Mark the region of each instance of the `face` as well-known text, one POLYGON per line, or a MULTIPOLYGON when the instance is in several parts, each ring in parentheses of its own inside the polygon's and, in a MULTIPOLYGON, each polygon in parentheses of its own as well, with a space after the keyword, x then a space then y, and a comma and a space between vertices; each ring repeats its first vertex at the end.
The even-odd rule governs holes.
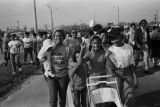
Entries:
POLYGON ((132 25, 131 28, 134 29, 135 29, 135 25, 132 25))
POLYGON ((142 27, 145 28, 146 24, 144 20, 141 24, 142 27))
POLYGON ((55 35, 54 39, 55 43, 62 43, 64 39, 64 38, 61 32, 57 31, 55 34, 55 35))
POLYGON ((25 33, 25 37, 28 38, 30 36, 26 34, 25 33))
POLYGON ((101 43, 96 39, 92 41, 91 46, 92 44, 92 48, 94 51, 98 51, 100 49, 101 43))
POLYGON ((103 43, 107 41, 106 34, 105 33, 101 33, 100 36, 101 40, 102 38, 102 43, 103 43))
POLYGON ((42 35, 42 39, 44 40, 48 37, 45 35, 46 34, 42 35))
POLYGON ((11 36, 11 39, 14 40, 15 40, 15 36, 11 36))
POLYGON ((77 37, 77 33, 76 30, 72 30, 71 33, 72 37, 75 38, 77 37))

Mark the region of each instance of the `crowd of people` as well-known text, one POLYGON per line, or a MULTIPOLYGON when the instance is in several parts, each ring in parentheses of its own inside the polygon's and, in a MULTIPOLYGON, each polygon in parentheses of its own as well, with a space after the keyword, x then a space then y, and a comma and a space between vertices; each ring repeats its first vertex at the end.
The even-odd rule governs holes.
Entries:
MULTIPOLYGON (((50 100, 50 107, 57 107, 57 103, 59 98, 59 107, 66 107, 66 101, 67 89, 69 82, 72 82, 73 93, 74 99, 74 103, 73 101, 75 107, 87 107, 87 93, 86 80, 88 77, 100 75, 111 75, 117 79, 119 92, 121 100, 125 107, 135 107, 135 100, 134 93, 135 95, 135 90, 138 86, 138 80, 136 74, 138 67, 139 61, 143 59, 144 65, 144 73, 149 74, 154 73, 149 70, 149 61, 151 58, 155 65, 158 66, 159 53, 158 48, 160 33, 157 26, 154 26, 151 32, 147 25, 147 21, 144 19, 140 21, 138 26, 134 23, 127 26, 119 27, 111 27, 105 28, 98 24, 91 28, 82 32, 75 29, 71 29, 70 33, 66 33, 63 29, 56 29, 53 34, 45 32, 36 34, 35 32, 25 32, 21 39, 16 33, 5 33, 1 45, 4 56, 5 66, 7 66, 10 59, 12 65, 13 75, 23 72, 22 65, 22 60, 19 59, 23 54, 23 63, 27 64, 27 59, 28 53, 30 56, 30 64, 36 62, 38 66, 42 63, 42 70, 45 77, 48 83, 50 100)), ((91 87, 89 90, 93 90, 99 87, 106 87, 103 85, 91 87)), ((95 80, 90 80, 89 83, 94 83, 101 80, 97 79, 95 80)), ((103 105, 97 104, 96 107, 100 107, 103 105)), ((110 107, 110 105, 107 106, 110 107)))

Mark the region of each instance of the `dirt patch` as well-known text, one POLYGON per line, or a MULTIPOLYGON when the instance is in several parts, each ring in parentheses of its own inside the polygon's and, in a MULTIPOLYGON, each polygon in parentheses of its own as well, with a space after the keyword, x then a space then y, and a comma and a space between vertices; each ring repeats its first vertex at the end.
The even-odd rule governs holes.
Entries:
POLYGON ((0 65, 0 99, 3 99, 4 95, 5 97, 9 92, 17 87, 21 84, 22 84, 24 80, 28 77, 32 75, 39 74, 42 74, 40 73, 39 73, 39 69, 40 67, 37 68, 37 65, 33 64, 26 64, 22 66, 22 72, 17 74, 18 75, 12 75, 12 69, 11 64, 7 64, 9 65, 6 67, 3 66, 5 65, 0 65))

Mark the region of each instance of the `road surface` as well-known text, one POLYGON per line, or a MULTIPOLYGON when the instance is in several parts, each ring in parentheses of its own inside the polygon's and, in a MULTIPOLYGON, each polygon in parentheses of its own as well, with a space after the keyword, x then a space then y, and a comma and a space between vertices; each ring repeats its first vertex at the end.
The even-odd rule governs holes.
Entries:
MULTIPOLYGON (((27 79, 22 86, 7 98, 0 103, 0 107, 49 107, 49 100, 48 89, 47 84, 42 75, 36 75, 27 79)), ((143 74, 143 72, 139 71, 139 74, 138 74, 140 86, 136 91, 136 95, 137 105, 136 107, 160 107, 160 72, 158 71, 153 74, 149 75, 143 74)), ((71 107, 72 106, 68 106, 70 104, 68 103, 67 104, 67 107, 71 107)), ((71 98, 70 96, 67 97, 71 98)), ((71 102, 70 100, 69 102, 71 102)), ((67 101, 68 102, 68 99, 67 101)))

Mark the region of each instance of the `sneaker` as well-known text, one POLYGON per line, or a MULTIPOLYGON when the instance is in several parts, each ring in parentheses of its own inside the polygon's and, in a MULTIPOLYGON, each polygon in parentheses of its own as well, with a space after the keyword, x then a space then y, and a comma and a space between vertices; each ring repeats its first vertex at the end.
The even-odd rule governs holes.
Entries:
POLYGON ((17 72, 12 72, 13 75, 17 74, 15 73, 17 72))
POLYGON ((22 68, 18 68, 20 73, 21 71, 22 73, 22 68))

